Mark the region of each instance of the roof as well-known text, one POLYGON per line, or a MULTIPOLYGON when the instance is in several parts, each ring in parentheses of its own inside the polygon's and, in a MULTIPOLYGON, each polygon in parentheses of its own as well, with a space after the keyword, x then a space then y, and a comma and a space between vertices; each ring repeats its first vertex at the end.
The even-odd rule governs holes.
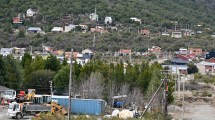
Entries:
POLYGON ((94 52, 90 49, 86 49, 82 51, 82 54, 88 53, 92 54, 94 52))
POLYGON ((14 48, 1 48, 2 53, 4 51, 6 51, 11 52, 13 49, 14 48))
POLYGON ((188 62, 189 61, 178 58, 174 58, 170 61, 173 63, 180 64, 187 64, 188 62))
POLYGON ((30 27, 29 26, 28 31, 42 31, 40 27, 30 27))
POLYGON ((63 31, 63 28, 61 27, 55 27, 50 31, 54 32, 58 32, 63 31))
POLYGON ((10 90, 14 90, 0 85, 0 93, 1 91, 10 90))
POLYGON ((120 49, 120 51, 118 52, 123 53, 127 53, 127 54, 131 53, 131 50, 129 49, 120 49))

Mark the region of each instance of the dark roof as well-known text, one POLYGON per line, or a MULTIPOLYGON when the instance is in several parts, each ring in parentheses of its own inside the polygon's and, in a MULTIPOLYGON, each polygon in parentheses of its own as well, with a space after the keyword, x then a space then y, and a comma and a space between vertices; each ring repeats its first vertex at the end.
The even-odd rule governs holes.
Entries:
POLYGON ((189 61, 178 58, 174 58, 170 61, 173 63, 178 64, 187 64, 188 62, 189 61))
POLYGON ((11 89, 0 85, 0 92, 2 91, 9 90, 13 90, 11 89))

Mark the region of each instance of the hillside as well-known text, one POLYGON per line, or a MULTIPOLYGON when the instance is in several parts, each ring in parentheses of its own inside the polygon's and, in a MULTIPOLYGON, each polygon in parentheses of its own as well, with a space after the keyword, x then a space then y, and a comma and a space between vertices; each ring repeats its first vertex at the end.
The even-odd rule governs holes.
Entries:
MULTIPOLYGON (((130 17, 137 17, 143 20, 145 25, 146 24, 155 26, 159 26, 162 22, 163 26, 164 26, 172 21, 176 21, 181 24, 198 24, 215 25, 215 21, 213 21, 215 18, 214 14, 215 4, 215 0, 154 0, 89 0, 91 1, 85 0, 51 0, 1 0, 0 3, 0 9, 1 7, 0 15, 1 23, 10 23, 13 17, 17 16, 18 13, 25 13, 28 8, 34 9, 38 11, 37 20, 39 21, 45 19, 47 24, 51 24, 53 21, 58 20, 65 15, 70 15, 73 17, 70 19, 77 19, 78 15, 83 14, 88 14, 94 12, 94 9, 97 8, 97 12, 99 16, 99 20, 103 21, 105 16, 112 16, 115 22, 119 22, 124 23, 128 22, 130 17)), ((77 20, 80 22, 82 20, 77 20)), ((32 24, 37 24, 36 22, 32 24)))
POLYGON ((44 36, 40 35, 27 35, 24 37, 20 37, 15 33, 11 34, 14 28, 24 29, 30 26, 37 26, 42 28, 45 32, 49 32, 55 26, 63 26, 71 23, 78 24, 83 23, 94 24, 103 24, 105 16, 110 16, 113 18, 114 24, 122 24, 121 32, 103 35, 97 34, 96 37, 96 50, 103 51, 109 50, 114 51, 123 48, 131 48, 134 50, 142 51, 153 45, 157 45, 166 50, 176 50, 180 47, 187 47, 189 43, 190 47, 201 47, 205 50, 210 50, 214 49, 214 38, 207 36, 198 35, 194 37, 183 38, 182 42, 177 40, 177 39, 158 37, 145 38, 137 34, 137 29, 148 27, 152 33, 157 33, 160 31, 164 31, 165 28, 170 29, 174 28, 174 23, 171 21, 177 21, 179 27, 184 28, 188 27, 197 30, 195 25, 201 24, 203 27, 197 29, 199 30, 210 27, 211 29, 205 33, 209 35, 213 32, 215 24, 215 0, 141 0, 65 0, 44 0, 0 0, 0 47, 9 47, 13 46, 22 47, 28 47, 31 45, 36 50, 41 49, 41 45, 42 43, 53 46, 57 49, 68 49, 72 47, 77 50, 81 50, 83 48, 87 48, 92 46, 93 34, 91 33, 84 34, 80 32, 65 34, 48 34, 44 36), (12 24, 12 21, 19 13, 26 14, 26 10, 31 8, 37 11, 37 15, 29 20, 26 20, 23 25, 18 27, 12 24), (95 7, 97 9, 97 13, 99 16, 99 20, 97 23, 89 21, 89 14, 94 12, 95 7), (129 19, 131 17, 136 17, 142 19, 142 25, 132 23, 129 19), (130 33, 128 31, 132 27, 130 33))

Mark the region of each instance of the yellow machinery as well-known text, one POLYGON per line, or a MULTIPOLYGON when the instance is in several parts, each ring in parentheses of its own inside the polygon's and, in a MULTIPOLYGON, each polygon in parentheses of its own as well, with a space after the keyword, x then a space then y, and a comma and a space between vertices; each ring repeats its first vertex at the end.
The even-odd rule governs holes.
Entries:
POLYGON ((55 102, 52 102, 51 105, 52 106, 51 108, 51 112, 54 116, 54 114, 66 115, 67 113, 67 111, 61 106, 55 102))

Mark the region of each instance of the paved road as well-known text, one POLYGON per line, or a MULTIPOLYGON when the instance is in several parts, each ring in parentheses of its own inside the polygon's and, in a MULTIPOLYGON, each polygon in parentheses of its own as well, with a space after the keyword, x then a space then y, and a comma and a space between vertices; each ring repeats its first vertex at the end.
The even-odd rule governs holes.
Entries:
MULTIPOLYGON (((0 120, 16 120, 14 119, 13 119, 8 116, 7 115, 7 108, 4 108, 2 111, 2 106, 0 106, 0 120)), ((22 119, 25 120, 31 120, 32 116, 26 116, 22 119)))

